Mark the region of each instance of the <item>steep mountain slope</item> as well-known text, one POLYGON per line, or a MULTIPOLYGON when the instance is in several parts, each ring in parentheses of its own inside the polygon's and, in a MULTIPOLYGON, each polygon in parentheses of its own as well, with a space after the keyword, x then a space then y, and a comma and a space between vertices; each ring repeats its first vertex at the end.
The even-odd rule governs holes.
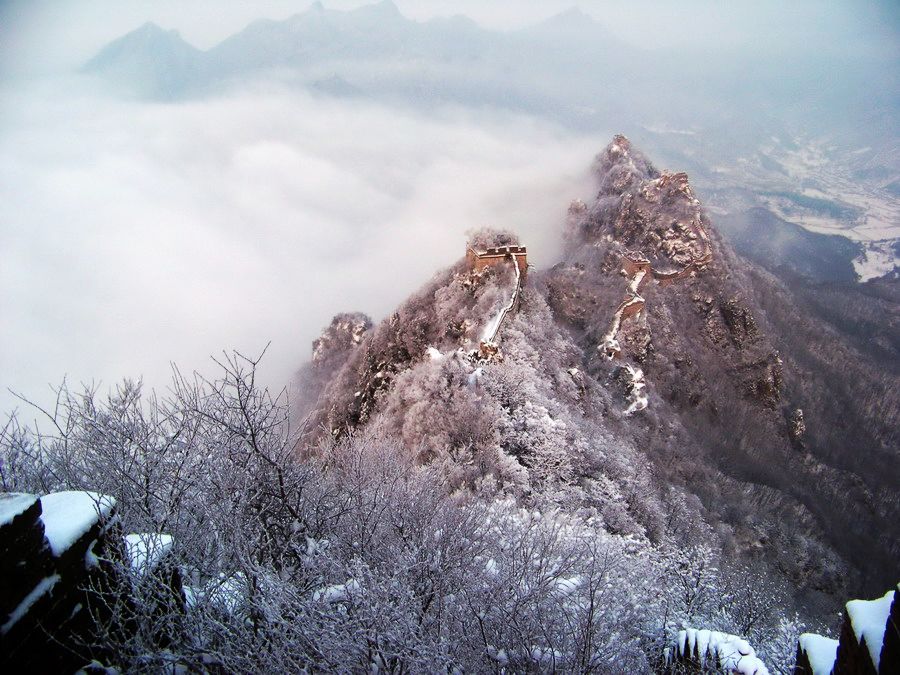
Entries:
MULTIPOLYGON (((566 261, 547 273, 548 296, 558 318, 568 323, 586 354, 593 345, 603 346, 618 297, 609 297, 610 280, 640 252, 661 275, 641 288, 643 311, 624 321, 617 339, 624 359, 642 368, 650 409, 632 426, 641 446, 658 455, 657 466, 668 466, 735 530, 739 545, 749 548, 771 544, 788 547, 792 560, 781 561, 799 579, 822 553, 807 550, 798 539, 810 534, 814 544, 824 536, 866 574, 889 575, 896 542, 896 500, 889 496, 897 480, 895 375, 884 375, 873 362, 816 319, 768 274, 739 260, 717 236, 682 175, 661 173, 620 137, 598 159, 599 195, 592 208, 576 207, 571 217, 572 244, 566 261), (676 281, 665 278, 666 265, 689 272, 676 281), (671 437, 673 420, 680 429, 676 450, 671 437), (701 229, 707 233, 710 256, 698 259, 705 251, 701 229), (880 539, 883 549, 873 556, 870 541, 880 539)), ((610 379, 619 371, 617 363, 595 358, 592 373, 610 379)), ((822 569, 823 576, 811 583, 826 587, 838 580, 822 569)), ((620 278, 617 284, 621 294, 628 281, 620 278)))
MULTIPOLYGON (((616 137, 594 164, 599 193, 592 204, 573 203, 568 215, 565 259, 547 271, 530 273, 512 314, 501 324, 497 354, 478 348, 486 329, 516 288, 513 263, 476 271, 464 260, 439 273, 395 313, 357 339, 318 342, 319 361, 331 364, 302 379, 309 422, 300 450, 311 453, 324 435, 343 436, 364 429, 400 440, 409 456, 440 468, 450 487, 488 495, 509 494, 535 505, 550 503, 593 513, 608 531, 643 538, 656 544, 705 542, 739 557, 766 560, 799 589, 804 604, 889 578, 896 554, 898 507, 892 491, 897 479, 895 377, 878 373, 860 353, 807 313, 773 277, 737 258, 716 232, 683 174, 660 172, 623 137, 616 137), (329 354, 327 344, 343 345, 329 354)), ((476 248, 516 244, 512 234, 485 232, 474 238, 476 248)))
POLYGON ((162 98, 173 98, 181 95, 187 88, 201 84, 203 71, 202 52, 183 40, 177 31, 168 31, 151 22, 149 22, 106 46, 83 67, 85 71, 99 73, 113 80, 130 92, 142 96, 150 96, 162 98))

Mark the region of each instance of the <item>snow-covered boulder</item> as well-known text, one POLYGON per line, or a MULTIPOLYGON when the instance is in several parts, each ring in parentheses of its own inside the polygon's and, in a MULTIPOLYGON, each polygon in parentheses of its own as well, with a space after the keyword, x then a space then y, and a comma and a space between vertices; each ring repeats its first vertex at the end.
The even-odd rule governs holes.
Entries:
POLYGON ((93 628, 94 615, 87 609, 91 603, 89 587, 101 586, 112 591, 116 588, 111 564, 99 564, 120 548, 116 529, 115 500, 92 492, 69 491, 49 494, 39 498, 33 495, 0 494, 0 566, 3 572, 2 613, 0 617, 0 668, 15 666, 15 672, 74 672, 80 665, 74 645, 83 642, 93 628), (48 631, 54 636, 52 642, 47 639, 48 631))
POLYGON ((799 637, 795 671, 807 675, 831 675, 834 667, 839 643, 838 640, 832 639, 813 633, 803 633, 799 637))
POLYGON ((897 644, 897 633, 900 628, 900 608, 897 601, 897 590, 890 590, 883 597, 872 600, 853 600, 847 603, 834 672, 839 675, 841 673, 869 673, 876 674, 900 672, 900 655, 897 644))
POLYGON ((711 630, 688 628, 679 632, 676 647, 672 653, 674 661, 697 672, 704 672, 712 668, 737 675, 769 675, 769 670, 761 660, 756 656, 755 651, 748 641, 738 636, 711 630))

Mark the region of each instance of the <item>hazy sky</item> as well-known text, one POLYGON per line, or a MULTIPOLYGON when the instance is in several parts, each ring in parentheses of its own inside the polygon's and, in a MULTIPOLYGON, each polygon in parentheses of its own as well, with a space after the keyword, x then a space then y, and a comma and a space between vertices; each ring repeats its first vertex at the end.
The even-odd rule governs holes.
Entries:
MULTIPOLYGON (((791 48, 860 50, 874 46, 898 49, 897 37, 900 26, 900 3, 892 0, 584 0, 394 0, 405 16, 420 20, 463 13, 489 28, 508 29, 523 27, 575 6, 605 25, 616 36, 647 48, 678 45, 690 48, 757 45, 760 49, 791 48)), ((203 49, 211 46, 259 17, 278 19, 306 10, 312 2, 297 0, 0 0, 0 73, 31 73, 71 67, 89 59, 101 45, 150 20, 170 29, 178 29, 188 41, 203 49)), ((360 0, 325 0, 327 8, 344 9, 371 3, 360 0)))
MULTIPOLYGON (((536 263, 552 261, 553 230, 573 197, 590 197, 585 173, 593 154, 610 139, 607 133, 587 137, 514 114, 475 118, 459 109, 425 117, 368 104, 345 104, 272 89, 199 102, 172 104, 127 102, 86 90, 69 74, 106 43, 149 20, 181 32, 191 43, 205 49, 258 17, 282 18, 306 9, 309 2, 192 0, 0 0, 0 412, 13 405, 7 386, 46 401, 46 387, 67 375, 75 382, 97 379, 109 385, 126 376, 145 376, 154 387, 165 383, 170 360, 187 370, 204 367, 209 355, 234 346, 253 353, 273 341, 267 368, 269 382, 281 384, 309 354, 310 342, 336 311, 365 310, 379 318, 438 269, 462 255, 465 230, 487 224, 516 228, 533 248, 536 263)), ((764 45, 772 49, 800 43, 832 49, 896 49, 897 2, 716 2, 641 0, 578 3, 617 36, 647 47, 764 45)), ((570 0, 396 0, 402 12, 416 20, 463 12, 488 27, 512 30, 571 7, 570 0)), ((366 4, 352 0, 327 0, 326 7, 345 8, 366 4)))

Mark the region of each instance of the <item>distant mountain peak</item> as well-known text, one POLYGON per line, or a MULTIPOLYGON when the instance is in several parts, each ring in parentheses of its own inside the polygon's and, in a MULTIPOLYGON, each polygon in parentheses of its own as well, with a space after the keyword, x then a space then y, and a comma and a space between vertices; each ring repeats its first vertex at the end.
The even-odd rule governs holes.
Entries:
POLYGON ((551 27, 559 29, 572 29, 588 27, 596 27, 597 23, 592 16, 586 13, 577 6, 573 6, 557 14, 551 16, 540 24, 546 27, 551 27))
POLYGON ((192 46, 183 39, 178 31, 174 29, 165 29, 152 21, 148 21, 140 26, 109 44, 95 57, 94 61, 102 61, 104 54, 111 55, 139 48, 141 49, 174 47, 194 50, 192 46))
POLYGON ((559 21, 593 23, 594 21, 593 17, 585 12, 579 6, 573 6, 565 10, 552 17, 559 21))
POLYGON ((128 39, 135 40, 147 40, 157 42, 164 42, 168 41, 177 42, 185 42, 181 36, 180 32, 175 29, 166 29, 151 21, 147 21, 139 27, 127 34, 120 39, 124 40, 128 39))
POLYGON ((170 98, 181 93, 196 74, 201 52, 183 39, 177 30, 167 30, 152 22, 147 22, 106 46, 83 67, 84 71, 102 73, 119 81, 139 95, 149 95, 161 98, 170 98))
POLYGON ((353 13, 357 13, 386 18, 394 18, 403 16, 393 0, 382 0, 379 2, 362 6, 354 10, 353 13))

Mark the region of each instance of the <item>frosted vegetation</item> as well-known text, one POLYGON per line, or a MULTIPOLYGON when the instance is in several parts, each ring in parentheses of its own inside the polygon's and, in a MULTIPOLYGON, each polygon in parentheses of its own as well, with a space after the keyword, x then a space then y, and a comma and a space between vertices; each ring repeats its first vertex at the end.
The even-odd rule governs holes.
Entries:
MULTIPOLYGON (((164 543, 185 578, 188 618, 181 619, 158 585, 135 583, 136 600, 115 603, 97 639, 120 655, 113 667, 134 672, 153 672, 177 662, 197 669, 216 661, 230 672, 387 669, 420 672, 548 669, 647 672, 685 625, 700 625, 745 637, 775 673, 788 666, 800 625, 784 618, 782 592, 757 570, 726 565, 706 541, 715 538, 692 514, 695 504, 673 491, 653 496, 642 476, 625 477, 609 446, 607 471, 629 489, 621 494, 609 478, 584 489, 611 493, 595 507, 566 512, 557 507, 571 497, 558 488, 537 489, 550 480, 549 469, 535 469, 534 493, 525 506, 499 493, 486 450, 474 450, 470 461, 457 458, 460 473, 448 473, 439 461, 423 466, 377 429, 322 442, 313 457, 298 461, 294 448, 301 430, 290 428, 287 401, 255 386, 256 361, 235 354, 221 361, 221 377, 211 381, 175 375, 170 395, 143 397, 139 385, 127 383, 105 401, 90 391, 59 390, 58 405, 30 429, 12 418, 3 429, 0 463, 3 490, 36 493, 90 489, 115 497, 124 532, 149 532, 142 541, 164 543), (626 502, 647 512, 642 516, 627 515, 626 502), (495 491, 496 500, 479 499, 478 491, 495 491)), ((551 459, 579 439, 565 435, 564 423, 548 424, 539 388, 517 415, 522 443, 551 459)), ((453 359, 423 360, 423 366, 410 373, 420 379, 454 376, 453 359)), ((514 396, 488 364, 484 380, 514 396)), ((507 478, 527 486, 521 470, 507 478)), ((514 351, 515 330, 503 344, 514 351)), ((440 422, 430 410, 416 416, 440 422)))

